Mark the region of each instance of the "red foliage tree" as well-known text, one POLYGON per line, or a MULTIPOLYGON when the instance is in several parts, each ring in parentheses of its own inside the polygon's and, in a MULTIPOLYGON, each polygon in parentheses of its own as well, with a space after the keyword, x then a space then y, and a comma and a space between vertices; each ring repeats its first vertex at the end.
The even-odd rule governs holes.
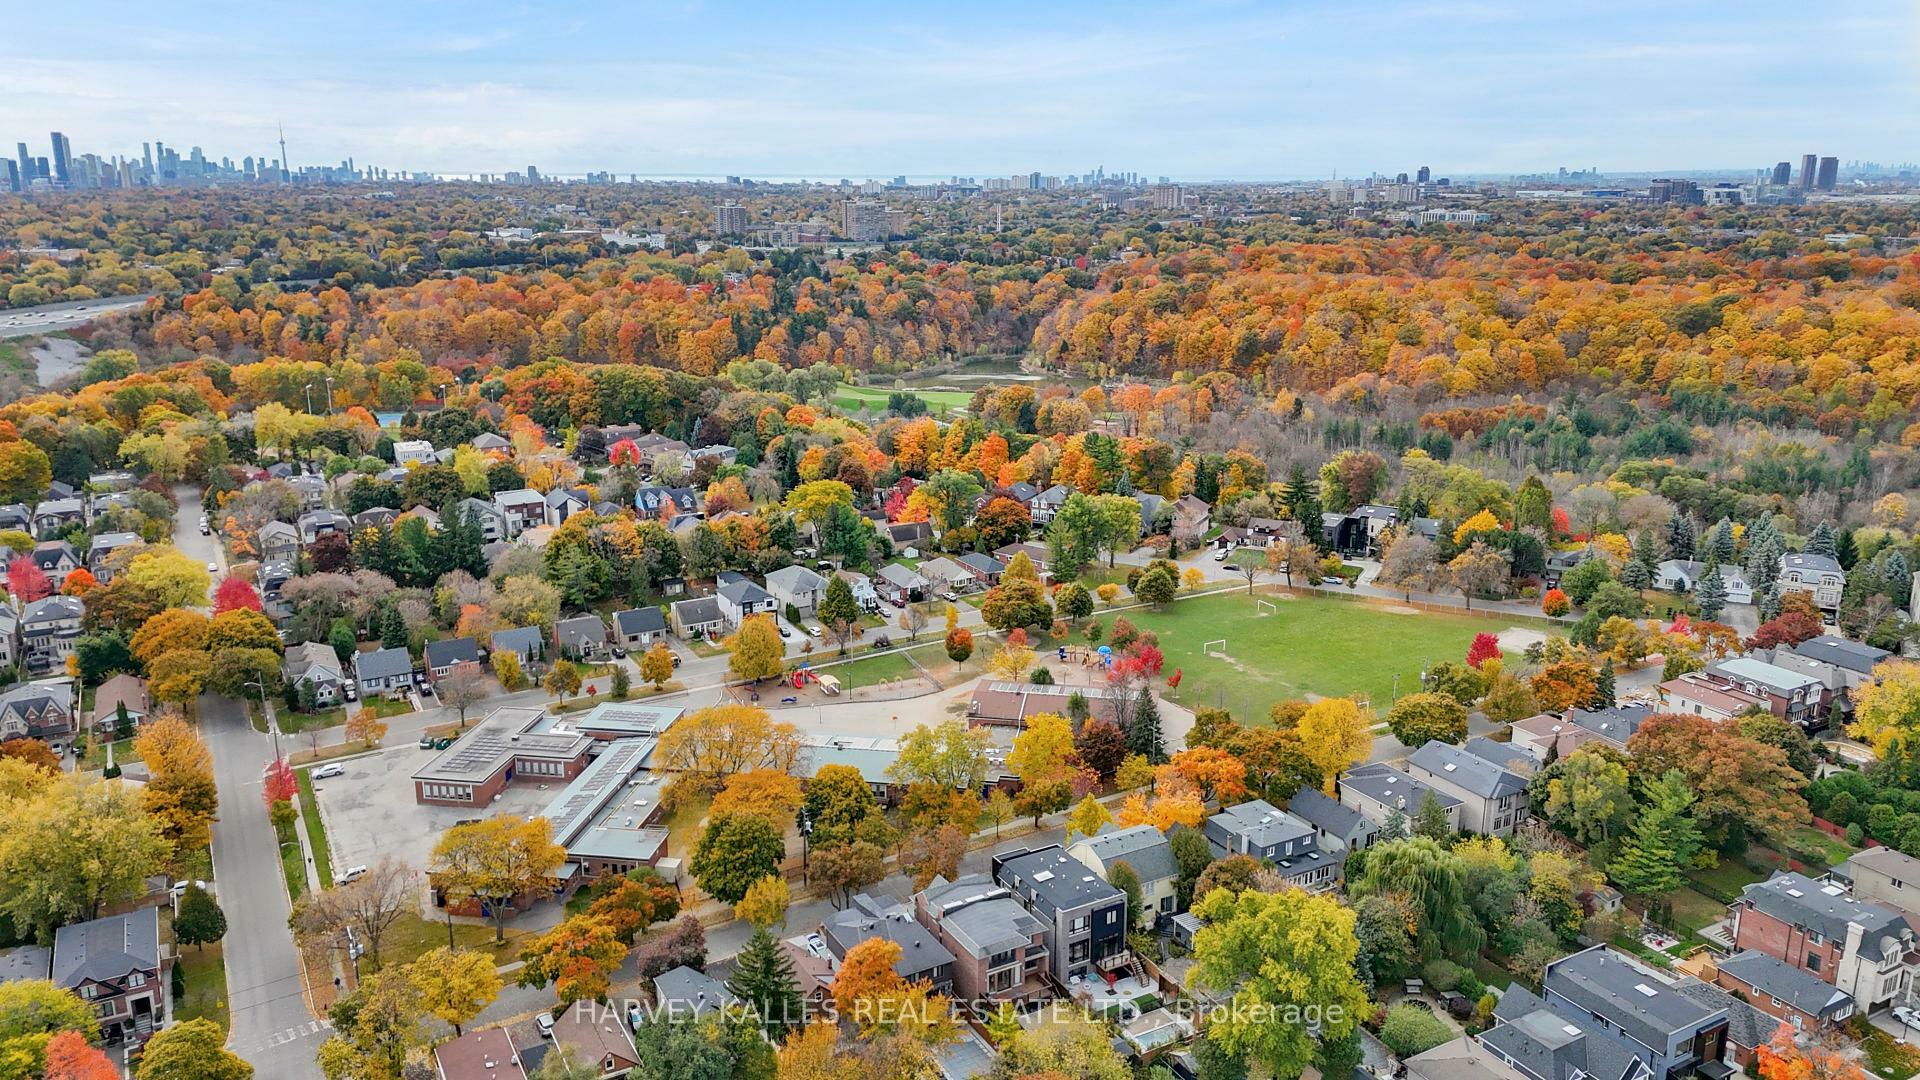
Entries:
POLYGON ((29 558, 15 558, 9 567, 6 578, 8 591, 22 603, 30 603, 49 596, 53 588, 49 577, 29 558))
POLYGON ((1541 607, 1544 614, 1555 617, 1566 614, 1571 608, 1571 601, 1561 589, 1556 587, 1548 589, 1543 595, 1541 607))
POLYGON ((1772 648, 1781 645, 1793 646, 1820 635, 1822 628, 1818 619, 1800 611, 1789 611, 1759 626, 1753 635, 1748 638, 1746 644, 1749 649, 1772 648))
POLYGON ((222 580, 215 590, 213 610, 216 615, 229 611, 245 609, 258 612, 263 610, 261 598, 251 583, 241 578, 227 577, 222 580))
POLYGON ((908 499, 917 486, 917 482, 911 477, 903 477, 889 490, 884 502, 884 509, 888 521, 898 522, 904 510, 908 499))
POLYGON ((640 461, 640 453, 635 442, 630 439, 621 439, 612 444, 608 450, 608 459, 610 464, 615 466, 628 465, 638 465, 640 461))
POLYGON ((315 571, 321 573, 341 572, 347 570, 351 559, 350 541, 344 533, 331 532, 320 535, 307 549, 307 555, 315 571))
POLYGON ((46 1069, 44 1073, 45 1080, 118 1080, 120 1074, 104 1052, 90 1045, 79 1032, 70 1030, 57 1033, 47 1042, 45 1049, 46 1069))
POLYGON ((269 766, 263 777, 263 800, 269 809, 277 802, 290 801, 297 795, 298 788, 295 774, 284 758, 276 758, 269 766))
POLYGON ((1177 668, 1175 672, 1167 678, 1167 684, 1169 688, 1177 688, 1182 680, 1183 676, 1183 670, 1177 668))
POLYGON ((1466 654, 1466 664, 1475 669, 1479 669, 1486 660, 1500 658, 1503 654, 1495 634, 1484 632, 1476 634, 1466 654))
POLYGON ((1007 634, 1006 643, 1007 647, 1027 647, 1030 641, 1024 627, 1016 627, 1007 634))
POLYGON ((1570 533, 1570 519, 1568 513, 1562 508, 1557 506, 1552 508, 1551 515, 1551 525, 1555 535, 1564 536, 1570 533))

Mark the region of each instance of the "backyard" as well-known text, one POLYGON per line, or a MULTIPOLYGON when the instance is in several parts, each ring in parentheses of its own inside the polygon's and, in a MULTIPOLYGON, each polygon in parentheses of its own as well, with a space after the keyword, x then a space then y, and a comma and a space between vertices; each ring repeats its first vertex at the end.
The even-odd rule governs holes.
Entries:
MULTIPOLYGON (((1506 615, 1436 613, 1391 605, 1275 593, 1253 597, 1237 590, 1176 602, 1164 610, 1136 609, 1121 613, 1139 629, 1155 631, 1165 656, 1164 675, 1182 672, 1182 682, 1165 696, 1189 708, 1224 706, 1242 721, 1265 717, 1272 703, 1287 698, 1361 695, 1382 713, 1391 703, 1397 675, 1401 694, 1418 692, 1420 671, 1433 662, 1463 659, 1476 632, 1498 633, 1528 620, 1506 615), (1272 614, 1260 614, 1259 600, 1271 605, 1272 614), (1208 656, 1205 645, 1225 639, 1208 656)), ((1114 615, 1099 615, 1103 631, 1110 631, 1114 615)))

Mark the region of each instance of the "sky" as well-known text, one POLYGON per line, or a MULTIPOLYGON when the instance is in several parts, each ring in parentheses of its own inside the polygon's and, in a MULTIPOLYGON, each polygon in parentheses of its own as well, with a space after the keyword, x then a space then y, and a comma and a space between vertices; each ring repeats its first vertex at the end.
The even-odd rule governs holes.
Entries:
POLYGON ((653 176, 865 177, 1085 173, 1096 166, 1185 179, 1297 179, 1433 168, 1436 175, 1497 175, 1593 167, 1624 172, 1760 167, 1812 153, 1887 163, 1920 159, 1920 0, 1753 0, 1744 4, 1562 0, 1202 0, 1186 3, 965 0, 959 3, 505 2, 494 0, 334 0, 319 4, 4 1, 7 43, 0 47, 0 146, 48 154, 48 131, 65 131, 77 152, 136 155, 147 139, 228 156, 275 155, 275 125, 283 123, 294 164, 340 161, 449 173, 607 170, 653 176))

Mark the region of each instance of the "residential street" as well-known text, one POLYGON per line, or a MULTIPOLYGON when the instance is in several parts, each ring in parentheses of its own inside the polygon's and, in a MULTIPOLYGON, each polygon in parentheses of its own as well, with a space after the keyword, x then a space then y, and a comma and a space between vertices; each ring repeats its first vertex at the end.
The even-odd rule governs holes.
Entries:
MULTIPOLYGON (((259 1077, 319 1079, 316 1051, 329 1032, 311 1015, 305 996, 299 960, 287 923, 291 910, 281 872, 277 841, 260 796, 260 775, 274 754, 271 736, 254 731, 243 704, 235 699, 208 695, 199 701, 200 730, 213 756, 220 811, 213 832, 212 850, 217 895, 229 922, 224 947, 231 1022, 229 1046, 255 1066, 259 1077)), ((200 495, 193 488, 175 489, 181 504, 175 519, 175 545, 200 561, 223 562, 215 541, 199 533, 200 495)))

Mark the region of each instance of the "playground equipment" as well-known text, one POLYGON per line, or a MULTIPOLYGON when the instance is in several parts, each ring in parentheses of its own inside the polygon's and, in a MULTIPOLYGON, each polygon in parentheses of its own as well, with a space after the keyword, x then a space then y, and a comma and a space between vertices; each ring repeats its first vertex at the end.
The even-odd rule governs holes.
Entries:
POLYGON ((1100 645, 1096 651, 1100 665, 1105 668, 1111 669, 1113 658, 1113 650, 1111 646, 1105 645, 1100 645))
POLYGON ((1203 655, 1223 657, 1227 656, 1225 647, 1228 639, 1215 639, 1203 643, 1203 655))
POLYGON ((814 672, 808 665, 802 665, 791 674, 791 685, 797 689, 804 689, 809 682, 817 684, 822 691, 831 696, 836 695, 840 692, 841 684, 836 676, 814 672))
POLYGON ((1257 617, 1269 615, 1277 613, 1277 606, 1271 601, 1260 599, 1256 599, 1256 609, 1257 617))

